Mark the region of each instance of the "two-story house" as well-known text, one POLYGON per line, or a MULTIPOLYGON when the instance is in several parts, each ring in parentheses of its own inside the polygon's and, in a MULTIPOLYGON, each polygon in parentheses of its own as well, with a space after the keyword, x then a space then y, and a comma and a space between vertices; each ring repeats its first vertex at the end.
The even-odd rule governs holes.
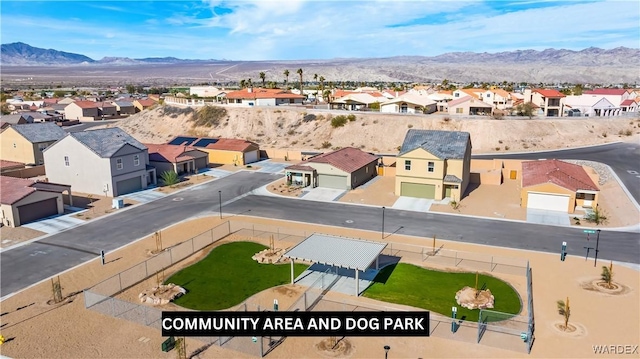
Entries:
POLYGON ((469 181, 471 154, 471 141, 469 132, 429 130, 420 130, 412 129, 407 132, 396 163, 395 195, 440 200, 448 197, 459 201, 465 193, 469 181))
POLYGON ((565 108, 565 95, 558 91, 553 89, 525 89, 524 94, 524 103, 530 102, 539 107, 541 112, 541 115, 547 117, 560 117, 564 116, 565 108))
POLYGON ((65 136, 66 132, 53 122, 45 122, 45 123, 23 124, 17 124, 4 129, 0 134, 0 159, 5 160, 23 163, 27 165, 42 165, 44 162, 43 150, 65 136))
POLYGON ((91 101, 76 101, 72 103, 67 105, 64 110, 65 115, 65 119, 69 120, 90 121, 94 121, 100 118, 99 111, 98 103, 91 101))
POLYGON ((156 173, 155 168, 149 166, 148 148, 120 128, 110 128, 95 130, 69 133, 63 138, 48 148, 44 153, 47 178, 53 182, 69 184, 78 192, 115 197, 139 190, 146 189, 149 184, 156 184, 156 173))
POLYGON ((491 89, 487 90, 481 94, 482 98, 482 101, 488 104, 493 105, 494 108, 502 110, 512 107, 512 102, 511 95, 506 91, 502 89, 499 89, 491 89))

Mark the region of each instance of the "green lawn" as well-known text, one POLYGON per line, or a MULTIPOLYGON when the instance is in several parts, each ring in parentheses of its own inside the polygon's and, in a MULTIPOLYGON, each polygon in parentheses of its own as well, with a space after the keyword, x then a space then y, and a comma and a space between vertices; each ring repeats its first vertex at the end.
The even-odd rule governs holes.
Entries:
MULTIPOLYGON (((465 320, 478 321, 479 310, 469 310, 458 305, 455 300, 456 292, 466 286, 475 287, 476 273, 455 273, 430 270, 408 264, 401 263, 383 268, 376 277, 373 284, 365 291, 363 296, 387 302, 412 306, 425 309, 448 316, 451 316, 451 307, 458 306, 457 316, 458 320, 465 316, 465 320)), ((480 274, 478 281, 479 288, 485 283, 495 298, 495 311, 518 314, 522 308, 519 295, 510 285, 497 278, 480 274)))
MULTIPOLYGON (((180 271, 167 279, 165 283, 173 283, 187 289, 187 294, 173 301, 179 306, 196 310, 220 310, 229 308, 242 302, 256 293, 275 286, 290 283, 290 264, 261 264, 251 258, 255 254, 268 247, 252 242, 235 242, 222 245, 212 250, 209 255, 200 261, 180 271)), ((295 264, 294 269, 296 276, 302 273, 308 266, 301 264, 295 264)))

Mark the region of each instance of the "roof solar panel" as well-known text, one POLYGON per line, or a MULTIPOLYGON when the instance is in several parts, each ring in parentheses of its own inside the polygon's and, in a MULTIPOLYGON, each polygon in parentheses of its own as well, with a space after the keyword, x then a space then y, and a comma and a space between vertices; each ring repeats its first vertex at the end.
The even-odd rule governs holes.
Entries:
POLYGON ((205 147, 209 145, 210 144, 218 142, 218 139, 208 138, 202 138, 193 144, 193 146, 198 147, 205 147))
POLYGON ((190 137, 178 136, 169 142, 168 144, 173 145, 191 145, 194 141, 198 139, 197 137, 190 137))

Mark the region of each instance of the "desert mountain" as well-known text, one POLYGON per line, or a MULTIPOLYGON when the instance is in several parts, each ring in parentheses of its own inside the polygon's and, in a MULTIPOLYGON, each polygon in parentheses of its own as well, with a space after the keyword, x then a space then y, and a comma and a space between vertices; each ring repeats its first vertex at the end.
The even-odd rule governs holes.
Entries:
MULTIPOLYGON (((27 74, 34 78, 39 77, 39 73, 46 74, 48 82, 70 77, 82 78, 84 73, 102 73, 105 83, 116 84, 121 81, 144 83, 150 85, 175 83, 178 79, 182 84, 238 82, 242 79, 251 79, 257 84, 259 72, 266 72, 266 81, 284 81, 283 70, 288 69, 293 73, 298 68, 304 68, 305 81, 310 81, 311 74, 322 75, 327 81, 388 82, 438 82, 445 79, 455 82, 488 82, 501 81, 539 83, 600 83, 604 84, 635 83, 640 80, 640 74, 636 69, 640 67, 640 50, 621 47, 610 49, 589 48, 578 51, 562 49, 524 50, 494 53, 454 52, 431 57, 421 56, 402 56, 383 58, 361 58, 285 61, 260 61, 186 60, 173 57, 132 59, 125 57, 106 57, 97 61, 81 55, 36 48, 22 43, 2 44, 1 63, 6 81, 27 74)), ((95 76, 88 76, 87 81, 95 80, 95 76)), ((288 80, 294 81, 298 78, 294 76, 288 80)))

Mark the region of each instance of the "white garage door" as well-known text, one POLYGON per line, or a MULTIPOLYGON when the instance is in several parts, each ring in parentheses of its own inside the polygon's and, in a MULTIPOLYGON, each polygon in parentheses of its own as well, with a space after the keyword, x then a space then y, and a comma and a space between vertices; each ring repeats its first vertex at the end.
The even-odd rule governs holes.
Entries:
POLYGON ((567 213, 568 211, 570 197, 563 195, 555 195, 549 194, 533 193, 529 192, 528 195, 527 208, 535 209, 539 209, 553 211, 559 211, 567 213))
POLYGON ((244 153, 244 158, 245 164, 256 162, 259 160, 259 151, 250 151, 252 152, 248 152, 244 153))

